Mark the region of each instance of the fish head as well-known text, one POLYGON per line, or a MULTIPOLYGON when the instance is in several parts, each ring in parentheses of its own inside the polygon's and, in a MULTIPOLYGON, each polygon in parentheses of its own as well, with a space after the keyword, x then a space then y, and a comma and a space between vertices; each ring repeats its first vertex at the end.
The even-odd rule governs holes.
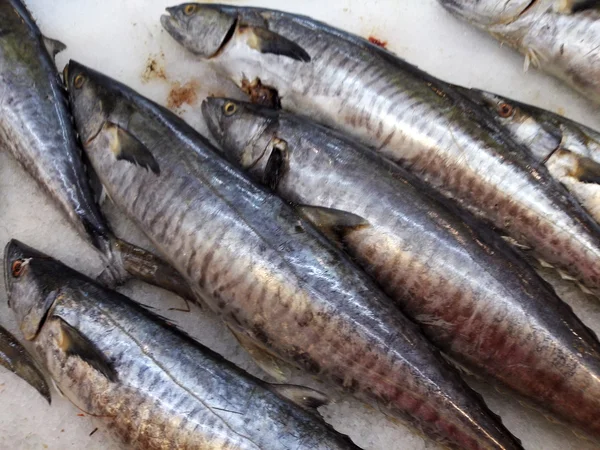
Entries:
POLYGON ((72 112, 81 140, 84 145, 95 138, 102 128, 108 116, 113 109, 115 104, 114 99, 110 92, 103 88, 102 84, 97 82, 95 78, 95 73, 86 67, 76 62, 71 60, 65 68, 63 73, 66 86, 68 90, 70 103, 72 112))
POLYGON ((269 127, 277 122, 276 112, 267 108, 241 101, 225 98, 209 97, 202 104, 202 112, 207 123, 208 128, 220 146, 227 159, 246 170, 248 169, 260 167, 260 163, 264 158, 268 158, 267 149, 271 140, 266 132, 269 127))
POLYGON ((174 39, 188 50, 196 55, 206 58, 210 58, 216 55, 227 43, 234 33, 237 25, 237 15, 216 5, 202 5, 194 3, 187 3, 165 9, 170 14, 161 16, 161 24, 174 39))
POLYGON ((439 0, 440 4, 453 14, 478 26, 484 28, 496 25, 512 23, 533 6, 537 0, 508 0, 504 1, 492 0, 439 0))
POLYGON ((5 283, 7 291, 9 307, 14 311, 17 321, 25 339, 31 340, 35 339, 58 295, 61 283, 65 273, 65 267, 50 257, 14 239, 7 244, 4 257, 5 277, 5 283))

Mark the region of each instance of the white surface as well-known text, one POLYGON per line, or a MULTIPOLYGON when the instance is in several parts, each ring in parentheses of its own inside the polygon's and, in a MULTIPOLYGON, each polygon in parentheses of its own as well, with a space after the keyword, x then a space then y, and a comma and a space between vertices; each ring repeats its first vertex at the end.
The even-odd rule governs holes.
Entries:
MULTIPOLYGON (((389 43, 388 48, 413 63, 441 78, 464 85, 487 89, 560 112, 600 129, 597 109, 554 80, 539 73, 522 73, 522 57, 501 47, 489 37, 452 18, 433 0, 331 0, 235 2, 265 6, 307 14, 366 37, 372 35, 389 43)), ((74 58, 123 81, 165 105, 173 83, 196 83, 199 102, 207 93, 232 95, 233 88, 204 70, 202 65, 179 48, 160 27, 158 20, 165 7, 174 3, 166 0, 28 0, 28 5, 44 33, 66 43, 69 49, 57 58, 61 70, 68 58, 74 58), (154 58, 167 79, 143 76, 149 59, 154 58)), ((109 440, 101 424, 93 421, 53 391, 53 404, 50 408, 34 391, 11 374, 0 368, 0 448, 13 450, 36 449, 109 449, 118 447, 109 440), (87 436, 97 427, 101 428, 92 436, 87 436)), ((100 269, 99 262, 92 251, 81 242, 40 190, 9 156, 0 151, 0 247, 13 236, 43 250, 85 273, 96 275, 100 269)), ((337 395, 338 404, 321 409, 327 420, 366 449, 420 449, 436 447, 405 428, 389 421, 380 414, 346 397, 337 395)), ((503 417, 505 424, 521 439, 527 449, 591 449, 597 447, 576 437, 566 428, 552 424, 536 412, 522 407, 507 394, 499 394, 492 388, 474 383, 492 408, 503 417)), ((176 297, 140 284, 124 287, 124 292, 142 302, 159 306, 160 312, 172 318, 199 340, 255 374, 261 374, 232 338, 214 318, 196 310, 188 313, 166 311, 169 305, 180 304, 176 297)), ((600 303, 582 297, 571 286, 558 290, 588 325, 600 333, 600 303)), ((133 226, 118 216, 118 212, 109 205, 109 218, 121 236, 141 244, 148 244, 133 226)), ((4 287, 0 285, 0 322, 21 337, 6 306, 4 287)), ((184 105, 180 112, 199 129, 204 130, 198 110, 184 105)), ((297 378, 302 381, 317 385, 314 380, 297 378)))

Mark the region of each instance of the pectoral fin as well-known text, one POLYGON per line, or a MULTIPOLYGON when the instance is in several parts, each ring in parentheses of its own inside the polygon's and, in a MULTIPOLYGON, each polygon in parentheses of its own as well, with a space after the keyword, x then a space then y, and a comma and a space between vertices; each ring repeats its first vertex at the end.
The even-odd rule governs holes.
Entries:
POLYGON ((119 160, 124 160, 149 170, 158 175, 160 174, 160 169, 158 163, 148 148, 134 136, 126 130, 111 122, 104 122, 102 131, 106 133, 110 143, 110 147, 115 156, 119 160))
POLYGON ((300 61, 307 62, 311 61, 311 57, 302 47, 290 40, 265 28, 252 26, 248 26, 240 29, 248 33, 248 45, 252 48, 262 53, 280 55, 285 56, 300 61))
POLYGON ((60 317, 57 317, 60 323, 61 331, 59 345, 66 354, 78 357, 100 372, 108 379, 113 382, 118 378, 112 362, 107 358, 105 354, 100 351, 94 343, 93 343, 77 329, 73 327, 60 317))
POLYGON ((554 10, 559 13, 564 14, 572 14, 577 12, 600 7, 600 0, 555 0, 554 10))
POLYGON ((580 181, 584 183, 589 183, 600 184, 600 164, 589 158, 583 157, 579 157, 578 160, 577 168, 572 175, 580 181))
POLYGON ((304 409, 315 410, 319 407, 330 403, 330 399, 324 394, 318 391, 306 387, 295 385, 288 385, 284 384, 278 385, 270 384, 271 389, 279 395, 289 400, 304 409))
POLYGON ((304 205, 298 205, 296 208, 300 215, 309 221, 314 225, 324 234, 330 239, 343 245, 346 234, 352 231, 368 227, 370 226, 369 222, 365 219, 355 214, 348 212, 330 208, 304 205))
POLYGON ((59 53, 67 48, 66 45, 59 41, 43 36, 43 40, 45 47, 48 52, 52 57, 53 58, 59 53))
POLYGON ((0 365, 6 368, 24 380, 33 387, 51 404, 51 396, 49 388, 44 376, 31 356, 18 340, 4 328, 0 327, 0 365))
POLYGON ((279 382, 284 382, 288 376, 284 370, 287 366, 287 364, 269 352, 254 341, 244 334, 229 327, 230 330, 238 342, 249 354, 258 366, 265 372, 279 382))

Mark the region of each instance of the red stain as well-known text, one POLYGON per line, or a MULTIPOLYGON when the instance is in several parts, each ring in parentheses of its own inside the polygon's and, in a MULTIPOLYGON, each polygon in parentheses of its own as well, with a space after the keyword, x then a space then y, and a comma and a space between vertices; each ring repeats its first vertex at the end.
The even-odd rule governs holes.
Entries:
POLYGON ((380 47, 385 48, 386 48, 387 44, 387 41, 384 41, 377 38, 373 36, 369 36, 368 41, 369 39, 369 42, 380 47))

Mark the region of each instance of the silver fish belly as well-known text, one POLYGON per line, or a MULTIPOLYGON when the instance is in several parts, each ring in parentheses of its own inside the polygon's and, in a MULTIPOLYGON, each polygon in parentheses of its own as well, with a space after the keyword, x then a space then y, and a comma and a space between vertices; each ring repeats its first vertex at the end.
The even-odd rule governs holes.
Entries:
POLYGON ((308 18, 277 11, 216 5, 198 5, 194 11, 170 7, 170 16, 163 16, 163 26, 177 39, 197 54, 208 57, 217 68, 239 85, 246 79, 260 78, 262 84, 277 89, 283 108, 305 115, 358 139, 389 159, 407 169, 444 195, 535 251, 538 257, 561 268, 591 289, 600 290, 600 228, 569 193, 553 179, 544 166, 528 156, 508 134, 494 123, 488 113, 447 84, 419 70, 388 52, 357 37, 308 18), (203 50, 206 41, 198 39, 219 29, 206 26, 216 17, 224 24, 221 45, 215 53, 203 50))
POLYGON ((111 198, 130 217, 135 220, 172 264, 183 273, 205 303, 242 339, 249 340, 254 346, 333 382, 358 395, 374 399, 397 417, 408 421, 431 438, 452 448, 520 448, 520 444, 502 426, 425 339, 416 327, 395 308, 373 282, 280 199, 257 186, 218 155, 210 144, 176 116, 113 80, 71 61, 69 71, 69 90, 77 126, 86 143, 85 150, 111 198))
POLYGON ((323 400, 323 395, 310 389, 288 385, 271 385, 253 377, 193 340, 126 297, 103 287, 60 263, 13 240, 6 248, 6 260, 11 263, 22 262, 22 272, 17 276, 7 273, 12 304, 18 321, 31 323, 30 317, 21 313, 29 306, 40 307, 45 313, 37 325, 36 334, 29 337, 38 356, 60 391, 81 410, 98 418, 117 439, 133 449, 220 449, 259 450, 300 449, 359 450, 348 438, 336 432, 312 411, 305 411, 284 396, 316 406, 323 400), (45 291, 35 291, 37 284, 44 279, 45 291))
MULTIPOLYGON (((464 367, 486 380, 507 386, 538 406, 592 436, 600 437, 599 423, 595 419, 600 408, 600 344, 595 336, 541 278, 495 234, 469 227, 428 195, 428 190, 402 169, 366 148, 350 142, 331 130, 317 125, 302 117, 228 99, 208 98, 202 106, 208 125, 229 159, 249 172, 258 181, 268 184, 276 193, 292 203, 335 209, 356 214, 366 220, 369 225, 334 234, 351 256, 373 277, 404 312, 421 325, 430 340, 464 367)), ((326 233, 330 223, 335 229, 336 220, 346 220, 346 216, 330 209, 333 220, 317 220, 326 233)))

